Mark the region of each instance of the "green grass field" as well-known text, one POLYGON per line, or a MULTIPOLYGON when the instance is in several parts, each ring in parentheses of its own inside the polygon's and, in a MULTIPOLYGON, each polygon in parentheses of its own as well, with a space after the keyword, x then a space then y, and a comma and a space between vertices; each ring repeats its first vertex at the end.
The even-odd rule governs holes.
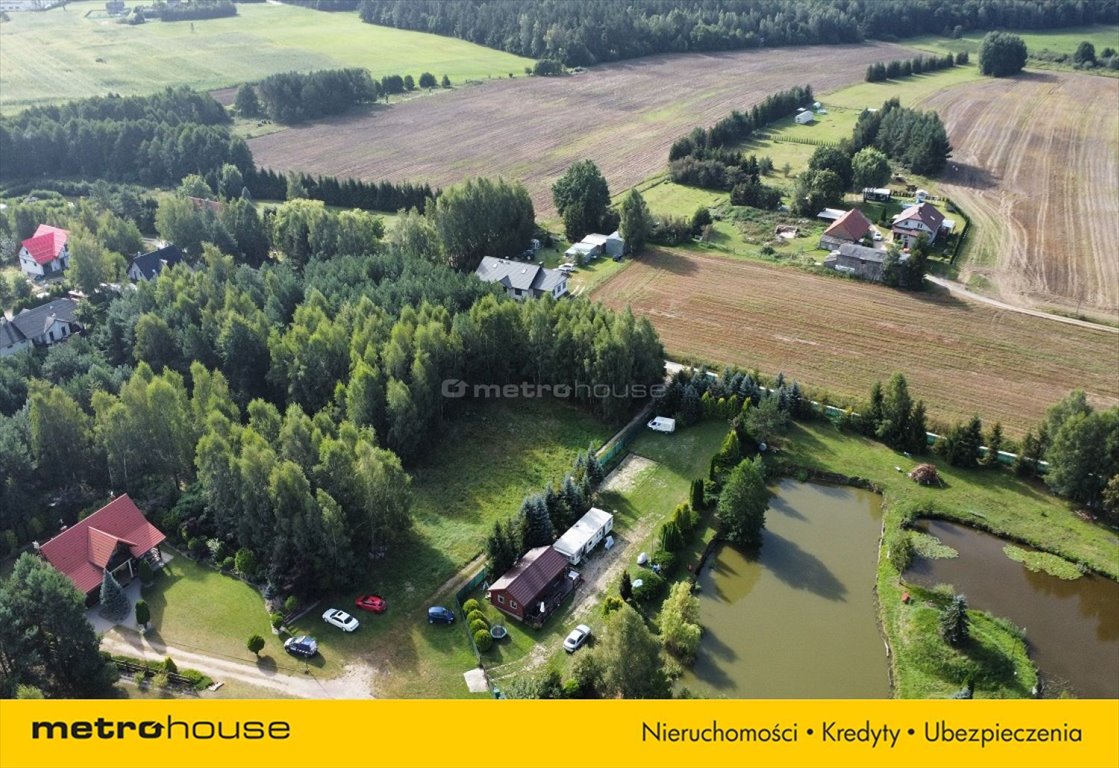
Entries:
MULTIPOLYGON (((1119 49, 1119 25, 1092 25, 1041 31, 1011 31, 1023 39, 1030 53, 1045 50, 1072 55, 1079 43, 1086 40, 1095 45, 1097 56, 1105 48, 1119 49)), ((978 53, 985 31, 973 31, 965 34, 958 39, 930 36, 906 39, 903 43, 908 47, 940 54, 966 52, 975 57, 978 53)))
MULTIPOLYGON (((450 626, 427 624, 425 612, 438 588, 483 551, 484 540, 494 521, 515 515, 526 495, 539 491, 546 482, 563 477, 578 453, 592 441, 602 443, 612 431, 583 411, 554 401, 521 400, 515 403, 472 404, 448 423, 425 463, 413 470, 415 536, 372 566, 367 583, 354 591, 331 596, 322 603, 349 610, 359 590, 379 593, 390 607, 384 615, 360 614, 361 629, 348 635, 324 626, 317 610, 296 624, 294 631, 314 633, 325 656, 349 658, 360 655, 384 672, 375 682, 375 696, 405 698, 457 698, 468 696, 462 674, 477 664, 463 622, 450 626)), ((440 599, 443 605, 454 608, 454 595, 448 592, 440 599)))
POLYGON ((149 93, 167 86, 183 84, 206 90, 260 79, 275 72, 364 66, 377 78, 391 74, 418 76, 425 71, 449 76, 455 86, 473 80, 522 75, 530 60, 456 39, 363 24, 355 14, 319 12, 289 5, 240 4, 237 17, 190 22, 150 22, 137 26, 122 25, 105 16, 102 2, 71 2, 67 6, 40 13, 11 13, 12 20, 0 25, 0 112, 10 113, 32 105, 52 103, 111 92, 129 95, 149 93))

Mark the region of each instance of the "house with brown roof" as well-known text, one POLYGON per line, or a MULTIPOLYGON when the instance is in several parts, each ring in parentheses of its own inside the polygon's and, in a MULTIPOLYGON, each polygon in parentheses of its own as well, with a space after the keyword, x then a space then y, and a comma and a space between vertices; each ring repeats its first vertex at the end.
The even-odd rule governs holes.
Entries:
POLYGON ((871 234, 873 228, 872 224, 859 209, 853 207, 833 222, 825 231, 820 241, 820 248, 829 249, 836 249, 846 243, 856 243, 871 234))
POLYGON ((40 224, 31 238, 22 241, 18 256, 21 270, 25 275, 34 278, 60 273, 69 266, 69 254, 67 248, 69 231, 44 224, 40 224))
POLYGON ((947 229, 944 215, 934 206, 926 201, 910 206, 893 218, 891 230, 895 241, 907 247, 912 247, 922 236, 926 237, 930 244, 935 242, 942 233, 947 229))
POLYGON ((568 571, 568 558, 550 546, 534 548, 522 556, 518 562, 487 589, 487 598, 496 608, 517 619, 535 626, 540 626, 574 588, 577 575, 568 571))
POLYGON ((112 573, 119 583, 125 584, 135 577, 139 560, 146 559, 158 563, 161 556, 159 546, 165 539, 164 534, 148 521, 126 493, 64 531, 39 547, 39 552, 51 565, 68 577, 87 598, 87 604, 94 605, 99 599, 99 591, 105 572, 112 573))

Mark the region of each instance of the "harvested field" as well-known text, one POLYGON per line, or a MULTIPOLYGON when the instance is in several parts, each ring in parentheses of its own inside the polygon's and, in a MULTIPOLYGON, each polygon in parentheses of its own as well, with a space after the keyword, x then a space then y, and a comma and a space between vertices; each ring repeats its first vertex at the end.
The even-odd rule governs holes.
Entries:
POLYGON ((1096 405, 1119 404, 1119 334, 1071 326, 935 294, 911 294, 876 285, 813 274, 801 270, 676 251, 653 250, 597 289, 592 296, 615 309, 630 305, 635 313, 650 317, 671 356, 734 365, 774 374, 780 370, 811 388, 843 398, 864 398, 873 382, 900 370, 906 375, 914 396, 925 399, 932 419, 951 422, 978 413, 988 423, 998 420, 1018 437, 1042 417, 1047 407, 1073 388, 1083 388, 1096 405))
POLYGON ((486 83, 480 86, 373 110, 364 114, 260 137, 248 142, 259 166, 372 179, 424 181, 443 187, 477 175, 500 176, 525 182, 540 216, 553 215, 550 186, 575 160, 590 158, 597 163, 616 193, 664 169, 670 143, 693 127, 710 125, 736 108, 746 109, 772 92, 807 82, 820 93, 862 80, 868 63, 912 56, 912 51, 892 45, 876 44, 665 56, 601 66, 583 74, 552 78, 539 77, 486 83))
POLYGON ((1107 315, 1114 321, 1119 315, 1119 131, 1119 80, 1072 73, 1028 72, 1018 76, 948 89, 925 99, 921 107, 935 109, 945 121, 954 149, 947 171, 940 181, 940 189, 958 202, 973 219, 975 239, 969 245, 961 279, 982 285, 985 279, 1004 300, 1033 306, 1107 315))

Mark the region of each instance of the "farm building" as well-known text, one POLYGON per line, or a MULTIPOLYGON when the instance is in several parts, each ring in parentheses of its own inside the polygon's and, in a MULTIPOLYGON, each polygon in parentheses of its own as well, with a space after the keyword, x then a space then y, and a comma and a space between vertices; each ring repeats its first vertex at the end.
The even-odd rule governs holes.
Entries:
POLYGON ((854 243, 869 235, 872 230, 872 224, 859 209, 854 208, 845 212, 826 229, 820 241, 820 248, 835 249, 846 243, 854 243))
POLYGON ((474 274, 483 281, 501 285, 509 296, 519 301, 525 298, 539 298, 548 294, 557 299, 567 293, 567 275, 560 271, 549 269, 537 265, 485 256, 474 274))
POLYGON ((95 604, 99 598, 99 591, 105 572, 112 573, 119 583, 126 583, 135 577, 138 561, 146 559, 156 566, 161 560, 160 545, 165 539, 164 534, 148 521, 126 493, 71 527, 67 528, 39 548, 40 554, 54 567, 66 575, 87 598, 87 604, 95 604))
POLYGON ((817 214, 817 218, 829 221, 835 221, 842 217, 847 212, 841 209, 825 208, 817 214))
POLYGON ((486 591, 487 599, 499 610, 519 620, 540 626, 574 588, 577 576, 573 572, 569 575, 567 558, 550 546, 536 547, 524 554, 516 564, 491 585, 486 591))
POLYGON ((932 244, 943 234, 950 230, 950 226, 945 226, 945 216, 934 206, 926 201, 909 207, 893 218, 891 230, 895 241, 911 248, 921 236, 925 236, 932 244))
POLYGON ((805 110, 798 113, 795 117, 795 123, 802 125, 813 123, 815 119, 813 112, 809 110, 805 110))
POLYGON ((29 277, 40 277, 60 273, 69 266, 69 253, 67 247, 70 231, 40 223, 31 238, 22 241, 19 253, 19 261, 22 272, 29 277))
POLYGON ((592 508, 564 533, 553 545, 554 549, 566 558, 570 564, 576 565, 612 530, 613 520, 613 515, 598 508, 592 508))
POLYGON ((616 231, 609 235, 591 233, 586 235, 580 242, 573 245, 564 253, 572 261, 591 261, 603 255, 614 257, 620 257, 624 251, 624 241, 619 232, 616 231))
POLYGON ((24 310, 9 320, 0 316, 0 356, 6 356, 34 346, 48 346, 67 339, 81 329, 73 316, 78 303, 68 298, 62 298, 34 308, 24 310))
POLYGON ((864 202, 889 202, 892 198, 892 191, 888 188, 864 188, 862 191, 864 202))
MULTIPOLYGON (((852 243, 845 243, 831 253, 824 261, 824 266, 866 280, 880 282, 882 278, 883 266, 888 251, 863 246, 852 243)), ((908 260, 908 254, 902 254, 898 262, 903 263, 908 260)))
POLYGON ((180 263, 184 263, 184 257, 178 247, 172 244, 145 254, 139 254, 133 258, 127 272, 129 279, 135 282, 154 280, 164 268, 172 267, 180 263))

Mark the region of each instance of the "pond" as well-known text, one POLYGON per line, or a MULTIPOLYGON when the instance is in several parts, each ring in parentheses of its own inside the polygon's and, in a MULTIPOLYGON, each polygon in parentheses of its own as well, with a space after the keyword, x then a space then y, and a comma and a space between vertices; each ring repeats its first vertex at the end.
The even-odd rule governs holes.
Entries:
POLYGON ((1057 689, 1068 688, 1082 698, 1119 698, 1119 584, 1103 577, 1086 576, 1066 581, 1042 572, 1034 572, 1003 554, 1005 541, 993 535, 951 522, 923 521, 920 527, 960 553, 952 559, 917 558, 904 576, 922 585, 949 584, 967 596, 969 606, 1004 617, 1025 629, 1030 651, 1044 681, 1057 689))
POLYGON ((789 481, 781 482, 767 512, 763 544, 758 554, 745 554, 726 544, 717 551, 699 577, 700 614, 704 632, 695 666, 686 672, 680 684, 700 696, 738 698, 887 698, 890 694, 884 642, 878 630, 873 589, 882 512, 879 496, 863 490, 789 481))

